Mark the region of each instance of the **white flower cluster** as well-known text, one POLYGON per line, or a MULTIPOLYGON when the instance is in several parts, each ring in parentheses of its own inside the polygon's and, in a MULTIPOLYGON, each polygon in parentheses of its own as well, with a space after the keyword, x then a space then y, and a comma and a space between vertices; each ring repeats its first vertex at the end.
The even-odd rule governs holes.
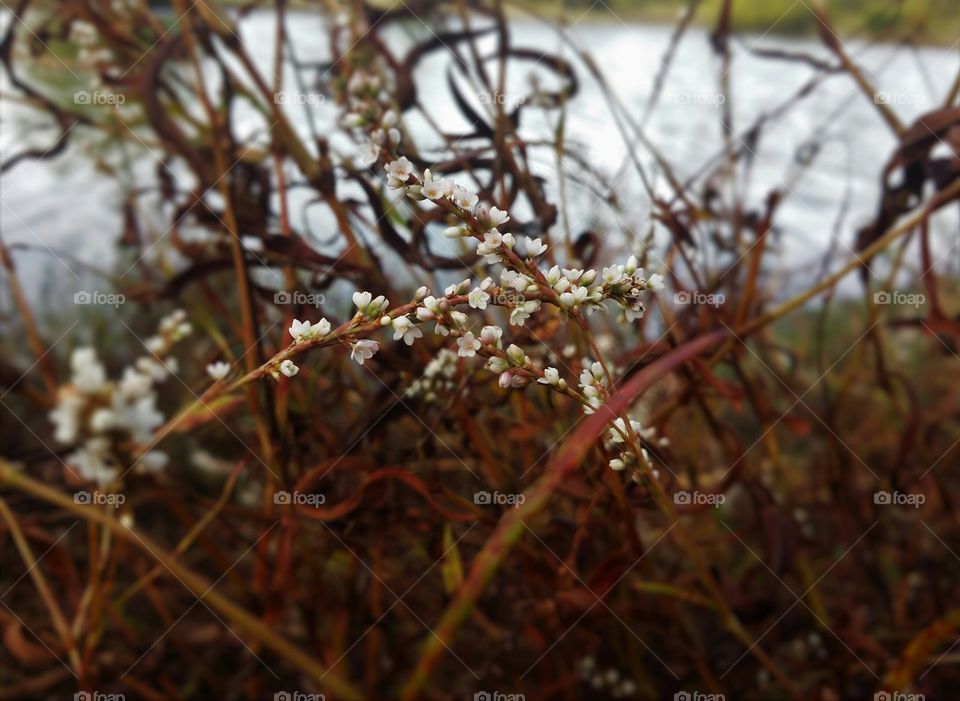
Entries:
POLYGON ((614 668, 603 671, 597 668, 596 660, 592 657, 585 657, 579 661, 578 666, 581 678, 597 691, 606 690, 612 698, 616 699, 633 697, 637 691, 636 684, 631 679, 623 677, 620 671, 614 668))
POLYGON ((136 461, 136 470, 150 472, 163 469, 167 462, 167 455, 153 449, 136 459, 136 445, 148 442, 165 417, 157 410, 154 384, 162 381, 177 370, 176 359, 164 358, 175 343, 192 331, 183 310, 178 310, 161 320, 157 334, 144 343, 152 355, 139 358, 133 365, 125 368, 119 382, 111 382, 93 347, 75 348, 70 357, 71 382, 59 388, 56 407, 48 415, 55 428, 54 436, 57 441, 66 444, 81 443, 66 459, 68 466, 75 468, 81 477, 104 486, 118 478, 121 470, 136 461))
POLYGON ((434 401, 441 395, 453 390, 455 385, 454 378, 456 374, 458 354, 449 349, 444 348, 428 363, 422 376, 411 384, 405 394, 407 396, 422 396, 425 401, 434 401))
POLYGON ((377 162, 383 151, 391 152, 401 141, 401 133, 398 127, 398 114, 392 106, 390 91, 386 89, 384 78, 363 70, 358 70, 353 73, 346 86, 347 112, 342 121, 347 128, 364 130, 367 138, 360 147, 360 159, 367 167, 377 162))
MULTIPOLYGON (((408 158, 401 157, 384 165, 388 186, 393 189, 403 189, 411 199, 451 203, 453 213, 461 218, 461 223, 447 228, 443 235, 449 238, 468 238, 477 241, 477 253, 490 265, 499 263, 505 266, 501 276, 502 287, 521 293, 547 293, 542 296, 569 311, 583 308, 590 312, 603 307, 605 300, 612 300, 622 308, 628 322, 643 317, 645 309, 640 295, 646 290, 661 291, 664 287, 664 278, 657 273, 646 278, 642 269, 638 268, 636 256, 631 255, 625 264, 605 267, 600 271, 554 266, 544 273, 536 269, 536 260, 547 251, 548 245, 539 238, 524 237, 522 242, 523 260, 516 254, 517 240, 511 232, 501 232, 499 228, 511 220, 508 212, 479 202, 478 195, 450 179, 435 177, 428 168, 420 179, 408 158)), ((516 303, 511 314, 511 325, 521 325, 542 306, 539 298, 516 303)))

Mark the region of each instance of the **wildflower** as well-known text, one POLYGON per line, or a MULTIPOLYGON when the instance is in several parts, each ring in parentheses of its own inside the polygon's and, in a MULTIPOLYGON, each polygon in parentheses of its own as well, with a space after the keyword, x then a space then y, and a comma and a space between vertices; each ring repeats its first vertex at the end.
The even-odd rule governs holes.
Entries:
POLYGON ((280 364, 280 372, 287 377, 291 378, 299 372, 299 368, 291 360, 287 359, 280 364))
POLYGON ((300 321, 294 318, 288 332, 293 337, 294 342, 298 342, 307 337, 311 330, 311 322, 307 321, 300 321))
POLYGON ((372 294, 367 291, 362 292, 355 292, 352 297, 354 303, 361 314, 370 319, 377 318, 382 310, 389 306, 386 299, 382 294, 372 299, 372 294))
POLYGON ((128 398, 131 398, 143 395, 150 391, 153 381, 152 377, 139 371, 132 367, 125 368, 118 388, 121 395, 128 398))
POLYGON ((507 222, 510 218, 507 212, 496 207, 492 207, 489 212, 489 222, 494 227, 498 226, 507 222))
POLYGON ((495 346, 499 349, 502 345, 501 340, 503 332, 503 329, 498 326, 492 325, 485 325, 481 331, 480 340, 484 345, 495 346))
POLYGON ((525 237, 524 241, 526 253, 530 257, 536 257, 543 254, 547 250, 548 246, 544 243, 543 243, 541 238, 535 238, 525 237))
POLYGON ((661 274, 654 274, 649 277, 648 283, 649 287, 658 292, 663 290, 665 286, 664 279, 661 274))
POLYGON ((467 231, 465 227, 461 225, 447 227, 443 232, 444 237, 453 239, 462 237, 466 235, 467 231))
POLYGON ((67 463, 75 467, 80 476, 87 480, 103 485, 108 484, 116 477, 117 471, 110 454, 110 440, 104 437, 96 437, 88 440, 76 451, 67 457, 67 463))
POLYGON ((540 309, 541 304, 539 300, 530 300, 517 305, 511 310, 510 319, 510 325, 523 326, 526 320, 536 311, 540 309))
POLYGON ((93 393, 101 389, 106 382, 106 373, 104 367, 99 361, 93 348, 86 347, 74 349, 71 355, 70 361, 72 373, 72 383, 80 392, 93 393))
POLYGON ((561 381, 558 370, 553 367, 548 367, 544 369, 544 377, 538 378, 537 382, 543 384, 557 387, 560 385, 561 381))
POLYGON ((229 373, 230 365, 223 361, 216 361, 218 362, 211 363, 206 366, 206 371, 209 376, 216 381, 224 378, 229 373))
POLYGON ((525 354, 521 348, 514 344, 510 344, 507 349, 506 352, 508 358, 513 365, 520 367, 524 366, 526 362, 526 358, 525 354))
POLYGON ((477 202, 479 198, 476 194, 469 191, 465 188, 459 185, 455 185, 453 189, 452 198, 455 204, 463 210, 471 210, 477 202))
POLYGON ((480 349, 482 344, 481 344, 480 340, 476 339, 472 332, 467 332, 464 335, 457 339, 458 349, 458 355, 461 357, 473 357, 476 355, 476 351, 480 349))
POLYGON ((478 287, 473 289, 468 296, 468 301, 470 308, 485 310, 490 297, 491 296, 478 287))
POLYGON ((89 424, 91 432, 98 433, 103 433, 108 431, 116 425, 117 421, 116 415, 112 410, 105 408, 99 408, 94 411, 90 418, 89 424))
POLYGON ((331 325, 329 321, 322 317, 321 320, 314 324, 311 329, 310 334, 311 337, 323 338, 329 334, 331 330, 331 325))
POLYGON ((504 389, 510 388, 512 384, 513 377, 512 373, 508 370, 501 373, 498 379, 499 386, 504 389))
POLYGON ((569 291, 565 292, 560 295, 560 304, 566 308, 577 307, 587 300, 589 292, 588 288, 574 284, 569 291))
POLYGON ((162 354, 166 347, 166 342, 161 336, 150 336, 144 343, 145 348, 152 354, 162 354))
POLYGON ((445 295, 449 297, 461 294, 469 288, 471 280, 468 278, 458 283, 449 285, 445 290, 445 295))
POLYGON ((408 346, 412 346, 415 340, 423 336, 422 330, 411 321, 406 315, 393 319, 392 324, 394 332, 394 340, 398 340, 402 339, 408 346))
POLYGON ((370 140, 363 144, 360 148, 360 161, 367 166, 373 165, 378 160, 381 149, 379 145, 370 140))
POLYGON ((616 471, 620 471, 625 469, 626 465, 625 461, 619 458, 614 458, 609 461, 609 467, 616 471))
POLYGON ((434 180, 429 169, 425 169, 421 192, 426 199, 436 200, 444 197, 444 178, 434 180))
POLYGON ((76 440, 80 426, 80 414, 86 403, 84 398, 72 391, 61 389, 59 393, 57 406, 48 415, 55 428, 54 437, 59 443, 72 443, 76 440))
POLYGON ((366 339, 356 341, 352 344, 350 358, 362 366, 365 361, 371 358, 379 349, 379 344, 374 341, 366 339))
POLYGON ((509 369, 510 365, 507 360, 499 356, 491 356, 486 363, 485 368, 496 374, 500 374, 509 369))
POLYGON ((388 175, 388 186, 393 189, 398 189, 404 187, 413 171, 413 165, 406 157, 402 157, 384 166, 385 170, 388 175))

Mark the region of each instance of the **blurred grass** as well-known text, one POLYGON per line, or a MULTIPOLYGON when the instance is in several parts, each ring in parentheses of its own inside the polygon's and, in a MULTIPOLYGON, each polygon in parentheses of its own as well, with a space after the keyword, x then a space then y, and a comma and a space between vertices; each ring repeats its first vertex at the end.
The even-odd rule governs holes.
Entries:
MULTIPOLYGON (((825 3, 830 16, 838 30, 845 34, 854 33, 874 38, 900 39, 906 36, 923 43, 952 44, 960 37, 960 5, 954 0, 899 0, 879 2, 868 0, 844 0, 825 3)), ((581 21, 625 21, 674 22, 689 3, 685 0, 606 0, 599 4, 586 0, 523 0, 520 5, 548 13, 561 12, 570 22, 587 13, 581 21)), ((777 35, 812 36, 817 32, 812 0, 733 0, 733 25, 736 30, 777 35)), ((704 0, 698 11, 696 21, 702 25, 713 25, 724 0, 704 0)))

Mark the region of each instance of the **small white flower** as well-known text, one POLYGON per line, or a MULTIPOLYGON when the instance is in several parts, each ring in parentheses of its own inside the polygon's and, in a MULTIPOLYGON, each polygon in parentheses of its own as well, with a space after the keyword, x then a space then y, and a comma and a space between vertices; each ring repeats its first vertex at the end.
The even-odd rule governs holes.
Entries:
POLYGON ((471 308, 484 310, 487 306, 487 304, 490 299, 490 295, 485 292, 478 287, 472 290, 468 295, 468 303, 471 308))
POLYGON ((316 323, 312 326, 310 334, 318 338, 322 338, 328 335, 331 330, 331 325, 329 321, 322 317, 321 320, 316 323))
POLYGON ((111 409, 103 408, 99 408, 93 412, 90 418, 90 430, 95 433, 102 433, 108 431, 117 424, 117 416, 111 409))
POLYGON ((618 458, 614 458, 609 461, 609 467, 616 471, 621 471, 626 468, 626 464, 623 459, 618 458))
POLYGON ((402 157, 384 166, 385 170, 388 175, 388 186, 394 189, 398 189, 404 187, 413 171, 413 165, 406 157, 402 157))
POLYGON ((353 292, 352 299, 360 312, 364 312, 369 305, 372 299, 372 294, 366 291, 362 292, 353 292))
POLYGON ((536 257, 543 254, 548 248, 547 244, 543 243, 541 238, 535 238, 525 237, 525 246, 526 252, 529 257, 536 257))
POLYGON ((554 386, 559 385, 560 381, 559 373, 557 369, 553 367, 548 367, 544 369, 544 375, 542 378, 538 378, 537 382, 543 384, 554 386))
POLYGON ((89 393, 95 392, 103 387, 107 379, 104 367, 97 358, 94 348, 76 348, 71 355, 70 362, 72 373, 72 382, 75 387, 82 392, 89 393))
POLYGON ((156 336, 152 336, 145 341, 144 344, 147 350, 153 354, 161 354, 164 350, 166 346, 166 342, 162 337, 156 336))
POLYGON ((362 163, 367 166, 373 165, 378 160, 381 149, 380 146, 372 141, 369 141, 361 145, 359 157, 361 162, 362 163))
POLYGON ((361 314, 371 319, 378 317, 385 308, 389 306, 388 302, 384 296, 380 295, 373 299, 370 292, 365 291, 363 292, 355 292, 352 297, 354 303, 361 314))
POLYGON ((296 343, 306 338, 311 331, 312 326, 310 321, 300 321, 296 319, 293 319, 289 332, 296 343))
POLYGON ((433 200, 441 199, 445 196, 444 179, 442 178, 434 180, 429 169, 425 169, 421 192, 425 198, 433 200))
POLYGON ((532 313, 540 309, 541 304, 539 300, 531 300, 515 306, 511 311, 510 318, 510 325, 523 326, 532 313))
POLYGON ((503 329, 495 325, 485 325, 481 331, 480 338, 481 342, 485 345, 493 345, 500 349, 503 329))
POLYGON ((227 362, 221 361, 217 361, 206 366, 206 371, 209 376, 216 381, 224 378, 229 372, 230 366, 227 362))
POLYGON ((500 387, 504 389, 510 388, 512 386, 513 374, 508 370, 503 372, 499 375, 498 382, 500 387))
POLYGON ((495 227, 505 223, 510 220, 509 213, 494 206, 489 211, 489 220, 491 225, 495 227))
POLYGON ((412 346, 414 342, 417 338, 423 338, 422 330, 417 326, 406 316, 400 316, 392 320, 392 325, 394 332, 394 340, 398 340, 402 339, 408 346, 412 346))
POLYGON ((650 276, 648 283, 650 288, 657 292, 661 291, 665 288, 664 278, 662 275, 657 273, 650 276))
POLYGON ((452 199, 457 206, 465 210, 471 210, 478 201, 478 196, 459 185, 455 185, 453 189, 452 199))
POLYGON ((465 236, 467 232, 466 228, 461 225, 447 227, 443 232, 444 237, 453 239, 458 238, 465 236))
POLYGON ((366 360, 372 358, 375 353, 379 350, 379 344, 373 340, 364 339, 352 343, 350 358, 362 366, 366 360))
POLYGON ((508 358, 513 365, 519 367, 523 367, 526 362, 526 358, 525 354, 521 348, 514 344, 510 344, 507 349, 506 352, 508 358))
POLYGON ((498 356, 491 356, 488 360, 485 368, 496 374, 500 374, 509 369, 510 365, 506 359, 498 356))
POLYGON ((481 344, 480 340, 476 339, 472 332, 467 332, 464 335, 457 339, 458 349, 458 355, 461 357, 473 357, 476 355, 476 351, 480 349, 482 344, 481 344))
POLYGON ((287 359, 280 364, 280 372, 287 377, 291 378, 299 372, 299 369, 291 360, 287 359))

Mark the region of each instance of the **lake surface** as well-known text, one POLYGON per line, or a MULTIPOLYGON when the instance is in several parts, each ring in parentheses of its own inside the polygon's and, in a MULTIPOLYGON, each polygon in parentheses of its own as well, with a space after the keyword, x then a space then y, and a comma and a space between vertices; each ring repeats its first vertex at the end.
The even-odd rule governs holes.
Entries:
MULTIPOLYGON (((879 174, 897 143, 871 103, 844 75, 825 78, 813 93, 768 126, 754 146, 752 178, 739 184, 750 207, 759 208, 771 187, 786 188, 786 199, 775 221, 783 269, 810 275, 828 249, 842 209, 835 266, 849 259, 856 229, 872 218, 880 191, 879 174), (814 139, 823 145, 809 169, 798 168, 798 159, 814 139)), ((6 245, 26 244, 31 250, 15 254, 29 292, 39 304, 56 304, 66 290, 86 289, 93 283, 84 267, 120 274, 115 246, 126 188, 151 184, 154 160, 148 151, 129 148, 107 156, 113 162, 129 161, 129 177, 119 182, 98 172, 90 162, 90 140, 79 130, 68 151, 53 161, 23 163, 0 179, 0 221, 6 245)), ((722 146, 718 81, 724 67, 711 50, 704 29, 691 29, 678 49, 658 106, 644 124, 644 132, 681 178, 695 178, 717 157, 722 146)), ((580 90, 569 106, 567 134, 595 169, 617 177, 625 212, 618 215, 601 205, 590 188, 571 185, 569 193, 570 229, 619 230, 625 219, 639 233, 650 227, 649 207, 601 88, 580 69, 580 90)), ((593 55, 620 101, 641 122, 673 28, 612 23, 579 23, 567 31, 570 40, 593 55)), ((913 50, 895 46, 849 44, 848 49, 905 123, 940 104, 960 66, 957 49, 933 47, 913 50)), ((815 70, 800 63, 760 59, 750 49, 774 48, 830 60, 827 51, 816 41, 766 36, 740 38, 734 45, 728 98, 738 135, 760 116, 776 109, 813 76, 815 70)), ((418 67, 419 93, 431 116, 448 131, 457 132, 468 126, 451 99, 446 83, 449 55, 437 51, 418 67)), ((48 120, 5 98, 0 109, 0 148, 5 159, 27 144, 49 145, 54 134, 48 120)), ((306 63, 329 60, 322 20, 311 14, 292 14, 288 25, 299 60, 306 63)), ((266 13, 251 16, 241 23, 241 37, 266 73, 273 59, 274 17, 266 13)), ((555 30, 530 20, 512 23, 513 45, 559 53, 580 67, 555 30)), ((509 72, 505 101, 528 95, 531 72, 547 87, 559 84, 555 76, 532 62, 518 62, 509 72)), ((937 248, 956 270, 960 265, 960 253, 954 247, 960 229, 955 208, 936 219, 937 248)), ((310 193, 297 190, 293 196, 294 225, 306 232, 329 232, 329 222, 317 208, 305 209, 310 193)), ((549 138, 559 113, 528 110, 520 132, 530 139, 549 138)), ((400 51, 429 35, 425 27, 415 24, 390 31, 390 45, 400 51)), ((551 150, 532 150, 536 172, 546 178, 556 199, 556 163, 551 150)), ((336 107, 331 100, 306 107, 322 131, 335 120, 336 107)), ((262 121, 251 111, 238 113, 238 128, 256 138, 262 121)), ((167 260, 172 273, 178 264, 162 240, 149 254, 167 260)), ((308 135, 304 106, 286 105, 293 120, 308 135)), ((641 161, 662 190, 663 182, 650 155, 641 151, 641 161)), ((168 213, 156 211, 155 236, 166 231, 168 213)), ((355 146, 341 137, 332 142, 339 153, 352 154, 355 146)), ((336 251, 339 245, 316 233, 315 246, 336 251)), ((428 132, 416 123, 423 118, 411 113, 409 124, 414 134, 428 132)), ((292 68, 286 68, 285 86, 294 87, 292 68)), ((590 180, 570 161, 567 172, 590 180)), ((303 73, 309 83, 319 78, 316 70, 303 73)), ((7 95, 10 81, 3 74, 0 85, 7 95)))

